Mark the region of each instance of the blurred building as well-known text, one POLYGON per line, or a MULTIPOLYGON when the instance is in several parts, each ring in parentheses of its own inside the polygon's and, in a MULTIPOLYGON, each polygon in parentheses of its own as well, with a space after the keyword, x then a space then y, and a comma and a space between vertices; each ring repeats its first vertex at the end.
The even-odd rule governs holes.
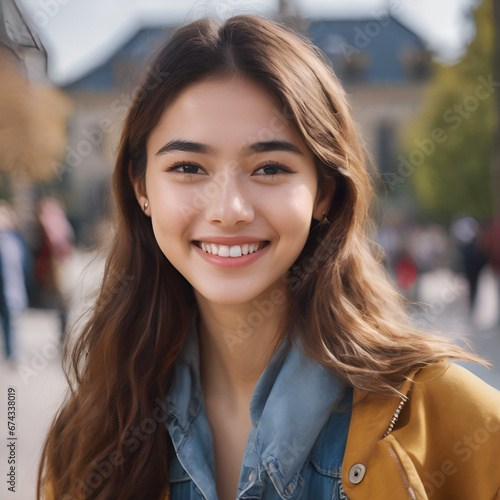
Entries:
POLYGON ((29 244, 36 243, 30 239, 34 234, 34 208, 37 195, 35 182, 47 182, 55 178, 54 163, 61 158, 66 142, 66 120, 70 112, 70 103, 63 93, 51 85, 47 77, 47 54, 37 34, 19 8, 15 0, 2 0, 0 4, 0 196, 11 201, 20 220, 21 227, 29 244))
MULTIPOLYGON (((335 71, 348 91, 355 116, 361 127, 360 131, 381 172, 396 171, 398 132, 403 124, 415 114, 422 102, 422 93, 430 72, 431 58, 422 40, 414 33, 391 16, 378 19, 324 20, 312 22, 307 29, 312 40, 330 59, 335 71)), ((141 74, 153 51, 169 37, 174 26, 162 28, 141 29, 122 45, 111 52, 106 62, 63 88, 73 102, 74 112, 68 123, 69 142, 66 151, 66 160, 58 167, 61 186, 71 199, 70 216, 82 239, 92 241, 92 222, 98 217, 105 217, 110 206, 109 180, 120 135, 122 122, 141 74)))
POLYGON ((373 155, 380 173, 397 171, 398 130, 416 113, 423 101, 423 91, 431 70, 431 55, 420 38, 413 32, 390 15, 384 18, 371 19, 323 21, 312 23, 309 32, 313 42, 330 58, 334 69, 350 95, 350 101, 356 118, 361 127, 361 133, 373 155))
POLYGON ((14 58, 16 68, 19 73, 30 81, 48 83, 46 75, 47 65, 47 54, 42 44, 35 31, 29 28, 25 18, 14 0, 3 0, 0 4, 0 42, 3 49, 7 49, 14 58))

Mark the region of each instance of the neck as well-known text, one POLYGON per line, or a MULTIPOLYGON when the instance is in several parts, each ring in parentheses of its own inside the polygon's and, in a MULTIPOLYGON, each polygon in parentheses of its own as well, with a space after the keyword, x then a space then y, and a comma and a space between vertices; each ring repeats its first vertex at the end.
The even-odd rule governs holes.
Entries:
POLYGON ((286 312, 287 305, 284 289, 281 304, 275 304, 265 293, 247 304, 227 305, 215 304, 196 294, 200 313, 199 335, 200 343, 200 373, 205 401, 222 401, 233 408, 248 412, 250 400, 258 380, 279 347, 279 333, 281 322, 286 312))

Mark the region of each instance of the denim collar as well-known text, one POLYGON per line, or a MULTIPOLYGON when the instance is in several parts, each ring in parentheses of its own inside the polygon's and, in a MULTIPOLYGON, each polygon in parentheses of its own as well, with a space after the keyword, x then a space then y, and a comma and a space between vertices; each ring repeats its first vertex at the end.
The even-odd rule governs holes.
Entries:
MULTIPOLYGON (((249 434, 243 459, 238 491, 238 499, 242 493, 257 494, 262 488, 267 474, 281 498, 292 500, 300 498, 304 485, 300 472, 311 453, 320 433, 344 393, 345 385, 321 365, 304 354, 300 340, 297 336, 296 346, 285 339, 258 380, 250 402, 250 415, 253 424, 249 434)), ((180 462, 208 500, 217 498, 215 487, 215 473, 212 438, 204 408, 199 368, 199 346, 198 329, 199 311, 195 307, 182 350, 176 362, 174 383, 166 399, 168 411, 167 426, 180 462)))

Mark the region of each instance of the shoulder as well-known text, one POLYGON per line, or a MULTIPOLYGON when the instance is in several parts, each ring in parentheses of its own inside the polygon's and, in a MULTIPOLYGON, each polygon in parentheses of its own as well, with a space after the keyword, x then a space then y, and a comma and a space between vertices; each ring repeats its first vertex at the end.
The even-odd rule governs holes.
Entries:
POLYGON ((445 413, 450 422, 467 419, 475 421, 489 417, 495 420, 500 424, 500 391, 489 385, 465 368, 455 363, 441 362, 426 367, 418 371, 413 378, 413 382, 409 389, 409 406, 429 414, 439 415, 445 413))
POLYGON ((486 432, 496 441, 500 441, 500 392, 463 367, 455 363, 442 361, 413 372, 410 376, 402 391, 405 397, 393 432, 399 431, 400 439, 421 439, 423 432, 427 436, 433 436, 438 442, 456 441, 458 436, 472 433, 481 434, 486 432))
POLYGON ((461 387, 463 391, 467 391, 473 389, 474 391, 478 390, 484 394, 488 393, 495 397, 500 397, 500 392, 485 382, 466 368, 454 362, 441 361, 422 368, 415 373, 414 380, 426 384, 433 381, 437 382, 437 386, 446 386, 449 388, 453 386, 457 389, 461 387))
POLYGON ((378 422, 377 431, 388 426, 395 416, 397 420, 396 429, 408 425, 410 419, 428 421, 434 418, 446 417, 449 426, 462 423, 469 425, 473 422, 490 417, 500 424, 500 391, 489 385, 465 368, 455 363, 441 361, 421 368, 412 370, 407 377, 407 380, 400 389, 401 398, 384 396, 355 389, 354 394, 354 401, 353 416, 364 421, 376 414, 378 422))

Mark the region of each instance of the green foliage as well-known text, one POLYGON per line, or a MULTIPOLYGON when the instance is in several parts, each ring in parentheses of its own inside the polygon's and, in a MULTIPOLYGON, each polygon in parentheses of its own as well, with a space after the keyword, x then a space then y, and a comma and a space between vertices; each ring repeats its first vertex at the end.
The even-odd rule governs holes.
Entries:
POLYGON ((493 150, 493 136, 497 123, 495 108, 495 94, 500 91, 500 84, 496 85, 493 76, 493 51, 494 29, 492 0, 484 0, 474 13, 476 25, 476 34, 465 55, 457 64, 450 66, 434 63, 433 77, 424 95, 424 104, 421 111, 403 132, 404 156, 411 164, 407 177, 421 210, 422 219, 447 223, 456 216, 468 214, 483 220, 493 215, 493 205, 491 183, 491 166, 493 150))

